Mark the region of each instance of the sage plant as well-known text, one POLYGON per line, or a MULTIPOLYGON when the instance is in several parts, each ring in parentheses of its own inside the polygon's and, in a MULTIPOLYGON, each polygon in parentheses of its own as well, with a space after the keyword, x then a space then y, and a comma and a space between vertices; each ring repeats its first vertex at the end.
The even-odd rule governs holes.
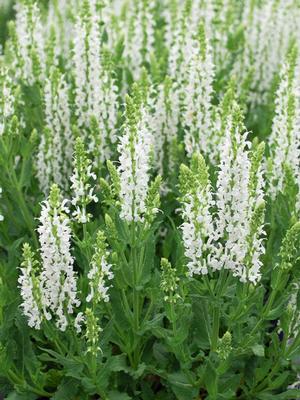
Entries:
POLYGON ((110 0, 79 0, 42 2, 35 0, 5 0, 0 5, 0 396, 7 399, 164 400, 300 399, 299 259, 300 237, 299 204, 299 84, 300 8, 296 0, 110 0))

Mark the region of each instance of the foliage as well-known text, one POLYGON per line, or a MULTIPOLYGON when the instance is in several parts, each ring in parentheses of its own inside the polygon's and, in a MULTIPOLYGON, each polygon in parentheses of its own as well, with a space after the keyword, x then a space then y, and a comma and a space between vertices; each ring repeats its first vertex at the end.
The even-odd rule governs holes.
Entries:
POLYGON ((0 59, 0 390, 7 400, 61 399, 166 400, 295 399, 300 396, 299 383, 300 329, 299 292, 300 220, 299 43, 300 8, 297 0, 117 0, 19 1, 0 3, 1 40, 4 46, 0 59))

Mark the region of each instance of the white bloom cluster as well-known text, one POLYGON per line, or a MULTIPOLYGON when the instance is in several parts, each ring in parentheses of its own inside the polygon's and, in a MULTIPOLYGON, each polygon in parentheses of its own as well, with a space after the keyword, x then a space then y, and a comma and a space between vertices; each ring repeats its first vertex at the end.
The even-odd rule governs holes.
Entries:
POLYGON ((164 293, 164 301, 171 303, 175 303, 180 299, 180 295, 178 292, 178 287, 179 277, 177 276, 177 272, 175 268, 174 267, 173 269, 171 264, 167 259, 163 258, 161 260, 161 266, 162 270, 161 277, 161 283, 160 285, 161 289, 164 293))
POLYGON ((79 0, 54 0, 48 3, 48 13, 46 21, 45 30, 46 36, 49 37, 54 30, 57 41, 57 46, 56 50, 60 56, 64 57, 67 60, 70 55, 71 42, 74 36, 74 16, 78 12, 79 6, 79 0))
POLYGON ((188 0, 183 2, 177 1, 173 1, 171 6, 167 7, 164 11, 165 27, 165 39, 167 48, 170 49, 170 60, 169 58, 170 74, 173 78, 175 74, 180 78, 185 69, 186 62, 185 61, 189 56, 189 52, 191 48, 192 37, 202 23, 204 26, 209 42, 214 44, 212 52, 213 62, 218 72, 225 68, 230 62, 230 52, 228 48, 228 43, 230 36, 236 31, 239 18, 236 18, 243 8, 242 1, 238 4, 231 0, 221 0, 217 1, 213 0, 188 0))
POLYGON ((81 223, 85 223, 89 221, 90 217, 86 209, 87 205, 93 201, 96 203, 98 202, 98 198, 94 193, 94 186, 90 185, 90 180, 96 180, 96 175, 92 171, 92 166, 91 162, 87 157, 83 142, 80 137, 78 138, 75 146, 74 167, 73 174, 70 179, 72 184, 71 187, 73 194, 72 201, 72 205, 76 208, 72 215, 75 219, 81 223))
POLYGON ((42 270, 40 275, 41 301, 45 318, 48 320, 55 316, 57 327, 64 332, 68 324, 67 318, 65 312, 72 315, 74 307, 80 306, 76 291, 76 275, 73 269, 74 260, 71 254, 70 247, 71 234, 70 221, 67 215, 69 210, 66 206, 66 200, 61 201, 59 189, 56 185, 52 185, 49 199, 42 204, 42 208, 41 215, 39 219, 40 223, 38 230, 41 248, 42 270))
POLYGON ((234 74, 238 76, 241 81, 247 80, 251 75, 251 84, 250 99, 252 106, 261 103, 266 103, 268 99, 268 94, 279 66, 283 60, 290 44, 291 38, 300 39, 296 37, 297 27, 299 24, 300 10, 293 7, 294 0, 270 0, 270 1, 250 3, 246 2, 244 7, 243 24, 245 28, 245 45, 241 54, 241 58, 237 58, 234 74))
POLYGON ((300 182, 299 166, 300 160, 300 85, 300 81, 297 75, 299 66, 297 49, 294 47, 289 54, 287 61, 283 65, 280 75, 280 81, 278 89, 276 93, 275 106, 275 115, 273 120, 272 131, 269 140, 271 169, 270 171, 269 184, 270 182, 269 191, 270 195, 274 199, 279 192, 282 191, 284 182, 284 166, 287 165, 292 168, 298 183, 300 182))
POLYGON ((211 154, 214 149, 211 142, 213 124, 212 119, 212 98, 213 90, 214 68, 212 61, 211 51, 208 42, 205 37, 204 27, 198 35, 201 37, 191 40, 191 54, 185 72, 185 84, 183 88, 184 95, 183 102, 183 111, 182 124, 184 128, 185 135, 184 139, 186 151, 189 157, 195 152, 201 152, 206 155, 211 154))
POLYGON ((40 329, 42 320, 42 316, 39 303, 40 299, 39 282, 35 275, 35 268, 38 263, 34 260, 34 256, 29 245, 25 242, 23 249, 23 254, 24 260, 20 269, 21 273, 18 279, 21 291, 21 296, 23 300, 21 306, 24 314, 28 319, 28 325, 33 328, 40 329))
MULTIPOLYGON (((227 232, 226 248, 223 256, 226 260, 231 253, 231 250, 238 252, 243 246, 246 234, 243 223, 246 223, 247 216, 248 194, 248 188, 247 184, 250 176, 250 162, 246 150, 249 145, 246 141, 246 134, 240 135, 238 131, 239 127, 232 127, 232 121, 229 119, 227 128, 226 137, 222 147, 221 154, 220 168, 218 176, 217 187, 218 228, 217 233, 218 237, 223 237, 227 232), (236 140, 237 149, 236 154, 233 149, 233 140, 236 140), (239 244, 235 243, 240 240, 239 244), (235 137, 233 139, 232 132, 235 137), (241 232, 244 235, 240 236, 241 232)), ((234 267, 228 262, 227 269, 234 267)), ((243 259, 244 255, 240 254, 239 260, 243 259)))
POLYGON ((82 326, 84 322, 85 324, 85 317, 83 313, 84 312, 79 312, 76 316, 74 322, 74 326, 77 333, 81 333, 82 331, 82 326))
POLYGON ((91 141, 89 150, 93 153, 98 154, 102 162, 111 156, 110 144, 116 142, 116 128, 118 105, 117 96, 117 89, 114 78, 112 69, 102 53, 107 53, 102 45, 103 28, 101 28, 101 22, 100 17, 97 12, 94 12, 96 5, 94 0, 88 3, 84 3, 84 15, 78 16, 75 28, 75 34, 73 52, 73 69, 75 84, 75 99, 77 122, 79 128, 83 129, 84 138, 91 128, 91 119, 94 117, 98 124, 98 138, 93 137, 91 141))
POLYGON ((120 190, 121 212, 120 217, 127 221, 143 221, 143 215, 146 210, 146 200, 149 180, 150 158, 150 153, 152 148, 153 140, 152 135, 147 125, 147 114, 143 107, 139 110, 131 110, 137 106, 132 104, 132 100, 127 96, 127 117, 132 111, 134 120, 138 114, 138 119, 137 123, 128 121, 125 123, 123 136, 120 138, 120 142, 118 146, 119 155, 119 165, 118 169, 120 176, 121 192, 120 190))
POLYGON ((91 302, 97 303, 101 301, 108 302, 109 300, 109 293, 108 295, 109 286, 106 285, 106 280, 112 280, 114 276, 113 272, 111 271, 112 265, 108 261, 108 257, 109 253, 106 249, 105 236, 100 230, 97 234, 97 236, 95 248, 95 252, 92 258, 91 263, 91 268, 88 273, 90 292, 86 299, 87 302, 91 302))
POLYGON ((87 341, 87 353, 91 353, 95 357, 100 350, 101 352, 101 349, 99 345, 99 335, 102 330, 100 326, 99 325, 99 318, 95 316, 95 314, 92 309, 87 308, 85 314, 85 320, 86 330, 85 337, 87 341))
POLYGON ((0 74, 0 86, 1 90, 0 101, 0 137, 4 133, 7 123, 12 116, 14 115, 15 111, 15 102, 16 100, 13 91, 13 82, 11 78, 7 69, 1 67, 0 74))
MULTIPOLYGON (((209 0, 206 6, 207 10, 206 12, 209 18, 206 17, 206 24, 205 24, 210 41, 214 44, 213 49, 213 58, 217 73, 221 72, 231 64, 231 55, 228 46, 230 37, 237 33, 239 21, 239 16, 244 6, 244 2, 237 2, 233 0, 223 0, 217 1, 213 0, 209 0)), ((249 2, 245 2, 246 5, 249 2)))
POLYGON ((82 331, 82 325, 85 324, 86 328, 86 337, 89 345, 88 350, 93 348, 95 352, 99 351, 98 343, 99 341, 98 336, 101 331, 101 328, 98 324, 98 319, 94 313, 96 307, 100 302, 109 302, 109 295, 108 291, 110 287, 107 284, 107 280, 113 280, 114 275, 111 269, 112 265, 108 261, 109 252, 107 249, 106 238, 102 231, 98 231, 97 234, 96 243, 94 249, 95 250, 91 261, 91 267, 87 275, 89 286, 89 292, 86 298, 86 303, 92 303, 92 307, 86 309, 84 313, 82 312, 78 313, 74 321, 74 326, 78 334, 82 331))
POLYGON ((125 30, 125 46, 124 55, 128 61, 129 67, 133 74, 134 79, 138 79, 141 72, 141 68, 145 62, 150 62, 150 57, 154 50, 155 36, 154 37, 155 28, 154 13, 155 1, 151 0, 136 0, 127 3, 126 17, 124 21, 124 26, 122 27, 123 33, 125 30))
POLYGON ((221 150, 221 161, 217 184, 216 203, 218 211, 216 230, 216 239, 221 242, 217 250, 215 260, 217 269, 225 268, 232 270, 234 276, 238 276, 243 283, 248 279, 255 283, 260 279, 260 275, 259 271, 261 263, 259 258, 263 253, 263 248, 261 244, 260 236, 263 232, 263 228, 262 223, 257 226, 255 230, 255 236, 250 244, 254 248, 250 264, 247 266, 245 262, 249 249, 249 235, 251 235, 251 225, 253 222, 255 207, 260 204, 263 199, 261 186, 263 182, 261 165, 256 172, 257 184, 253 187, 251 176, 251 163, 247 149, 249 148, 250 144, 247 140, 247 133, 240 133, 241 126, 238 123, 236 127, 229 118, 225 141, 221 150))
MULTIPOLYGON (((208 184, 203 189, 199 183, 201 179, 189 187, 198 187, 197 197, 189 189, 183 203, 183 216, 185 221, 183 225, 183 238, 186 250, 186 255, 189 260, 188 265, 190 275, 197 274, 207 274, 209 265, 212 271, 224 269, 228 269, 243 282, 248 281, 255 283, 260 279, 261 256, 264 252, 262 237, 264 233, 263 227, 264 207, 262 187, 263 179, 261 161, 262 157, 261 148, 259 155, 251 161, 248 149, 250 145, 246 138, 248 133, 241 133, 242 126, 240 120, 239 109, 234 116, 228 119, 225 139, 222 147, 215 202, 216 213, 212 216, 210 211, 213 204, 208 184)), ((196 174, 192 171, 188 176, 192 177, 196 174)), ((202 163, 202 176, 205 170, 202 163)))
POLYGON ((189 188, 182 198, 182 216, 185 222, 181 225, 183 240, 185 248, 185 255, 189 260, 187 265, 190 277, 196 274, 207 274, 210 263, 210 255, 212 251, 212 241, 214 230, 213 220, 212 218, 211 209, 214 204, 211 193, 208 172, 204 159, 200 156, 192 158, 192 166, 190 171, 184 166, 181 167, 181 191, 185 192, 185 187, 189 188))
POLYGON ((26 81, 31 85, 35 83, 38 80, 42 80, 45 76, 46 63, 45 46, 45 37, 43 33, 43 28, 39 8, 36 2, 29 3, 17 2, 15 6, 16 15, 16 19, 14 27, 15 31, 15 42, 10 43, 12 46, 11 51, 14 56, 14 69, 17 78, 21 78, 26 81))
POLYGON ((179 105, 176 101, 178 96, 174 96, 174 84, 171 79, 167 77, 163 83, 159 85, 155 91, 156 95, 155 99, 154 110, 149 125, 153 135, 154 156, 155 160, 154 161, 156 169, 161 176, 164 176, 164 165, 165 163, 170 171, 173 168, 174 162, 172 155, 172 149, 177 138, 178 126, 180 113, 179 112, 179 105))
POLYGON ((69 106, 69 88, 64 76, 55 68, 51 74, 50 78, 46 79, 44 87, 45 121, 45 127, 40 142, 36 164, 37 174, 39 181, 40 187, 46 195, 49 191, 50 187, 53 182, 57 183, 61 189, 68 189, 68 177, 71 173, 73 145, 73 138, 71 126, 71 114, 69 106))
POLYGON ((169 74, 171 78, 175 80, 178 84, 178 89, 180 88, 181 84, 184 80, 185 76, 186 66, 190 57, 192 34, 192 30, 188 29, 191 25, 191 1, 186 1, 183 8, 178 14, 176 20, 175 27, 172 38, 171 43, 168 64, 169 74))

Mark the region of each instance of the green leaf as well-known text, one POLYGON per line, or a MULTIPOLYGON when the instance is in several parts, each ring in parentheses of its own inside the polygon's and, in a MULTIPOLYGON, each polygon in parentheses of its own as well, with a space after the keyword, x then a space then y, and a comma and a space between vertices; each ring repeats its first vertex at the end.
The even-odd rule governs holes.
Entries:
POLYGON ((296 400, 300 395, 300 390, 296 389, 290 389, 292 390, 287 390, 286 392, 279 394, 274 394, 270 392, 264 392, 259 394, 258 393, 256 398, 260 400, 296 400))
POLYGON ((264 357, 265 355, 264 346, 259 344, 256 344, 251 347, 251 348, 253 352, 253 354, 259 357, 264 357))
POLYGON ((288 371, 284 371, 286 372, 282 372, 276 379, 269 382, 269 389, 274 389, 272 390, 282 387, 285 382, 290 375, 290 372, 288 371))
POLYGON ((115 372, 125 371, 126 373, 128 370, 127 359, 125 354, 121 354, 121 355, 114 356, 109 359, 105 365, 105 368, 108 368, 110 371, 115 372))
POLYGON ((203 381, 209 394, 213 399, 217 398, 218 388, 218 378, 216 370, 210 360, 208 360, 207 363, 204 374, 203 379, 203 381))
POLYGON ((185 375, 181 372, 178 372, 168 375, 168 380, 170 384, 172 389, 176 396, 178 400, 189 400, 194 399, 197 394, 197 389, 190 384, 185 375))
POLYGON ((31 394, 19 394, 15 392, 13 392, 7 396, 5 400, 35 400, 39 397, 37 395, 31 394))
POLYGON ((133 398, 126 393, 122 393, 118 391, 110 391, 108 394, 108 398, 111 400, 129 400, 133 398))
MULTIPOLYGON (((82 372, 84 368, 84 364, 82 363, 81 359, 77 358, 69 358, 61 356, 60 354, 52 350, 43 348, 44 351, 52 356, 52 362, 55 362, 61 365, 65 368, 65 375, 69 377, 72 377, 76 379, 81 380, 83 376, 82 372)), ((44 354, 42 359, 46 360, 45 354, 44 354)))
POLYGON ((52 396, 52 400, 60 400, 73 399, 76 395, 78 391, 78 382, 76 382, 76 380, 66 378, 60 385, 59 384, 57 391, 53 397, 52 396))

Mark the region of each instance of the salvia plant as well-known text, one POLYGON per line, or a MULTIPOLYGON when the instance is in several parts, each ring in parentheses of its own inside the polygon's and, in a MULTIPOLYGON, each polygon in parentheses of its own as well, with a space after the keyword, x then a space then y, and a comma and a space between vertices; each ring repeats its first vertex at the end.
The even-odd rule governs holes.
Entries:
POLYGON ((57 400, 234 400, 295 400, 300 397, 300 81, 300 4, 298 0, 14 0, 3 0, 0 4, 0 396, 8 400, 57 400))

